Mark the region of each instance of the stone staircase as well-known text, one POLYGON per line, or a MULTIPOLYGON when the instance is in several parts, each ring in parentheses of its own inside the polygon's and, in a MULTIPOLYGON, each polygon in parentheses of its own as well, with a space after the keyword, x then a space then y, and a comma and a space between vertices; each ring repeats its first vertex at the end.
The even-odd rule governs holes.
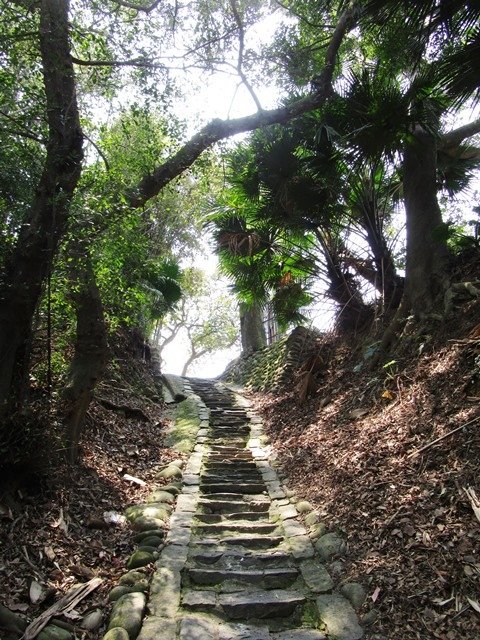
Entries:
POLYGON ((246 407, 238 406, 233 393, 217 382, 191 379, 189 383, 194 393, 200 396, 209 410, 209 427, 199 429, 196 446, 183 472, 183 488, 170 522, 170 529, 151 584, 146 616, 138 640, 320 640, 328 638, 340 640, 356 640, 364 635, 353 609, 344 597, 332 591, 332 581, 324 566, 318 559, 305 529, 299 520, 295 507, 286 496, 275 470, 270 465, 259 421, 246 407))

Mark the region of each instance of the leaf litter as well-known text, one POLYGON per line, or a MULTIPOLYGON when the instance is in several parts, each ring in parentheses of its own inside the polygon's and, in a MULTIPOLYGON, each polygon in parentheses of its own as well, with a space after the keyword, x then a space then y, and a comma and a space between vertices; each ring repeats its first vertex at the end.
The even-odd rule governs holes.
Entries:
POLYGON ((466 305, 438 339, 430 338, 420 350, 414 337, 403 337, 396 351, 396 373, 390 376, 359 366, 362 345, 355 349, 353 341, 326 334, 319 342, 320 357, 328 353, 318 390, 300 403, 291 379, 279 393, 250 395, 278 457, 277 461, 287 478, 287 486, 312 504, 329 529, 341 531, 347 538, 349 553, 343 561, 335 561, 328 566, 338 584, 350 581, 363 582, 369 595, 361 616, 374 609, 376 616, 367 616, 366 637, 372 640, 424 640, 430 638, 453 640, 480 638, 480 523, 477 518, 480 470, 480 428, 478 400, 480 396, 479 340, 464 340, 480 322, 480 305, 476 302, 466 305))

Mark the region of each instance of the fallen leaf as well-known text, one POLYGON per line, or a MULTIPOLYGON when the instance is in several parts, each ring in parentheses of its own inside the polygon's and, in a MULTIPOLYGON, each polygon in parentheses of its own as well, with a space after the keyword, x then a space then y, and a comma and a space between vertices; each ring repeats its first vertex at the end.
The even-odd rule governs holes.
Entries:
POLYGON ((53 562, 56 556, 56 555, 52 547, 50 546, 45 546, 44 549, 45 556, 48 557, 46 558, 52 562, 53 562))
POLYGON ((28 604, 24 603, 8 603, 8 608, 13 611, 17 611, 24 612, 28 610, 29 606, 28 604))
POLYGON ((36 581, 32 579, 29 590, 29 594, 30 600, 32 604, 36 604, 40 603, 44 601, 46 596, 46 591, 45 587, 36 581))
POLYGON ((395 394, 389 390, 384 390, 382 394, 381 393, 381 397, 385 399, 392 400, 395 398, 395 394))
POLYGON ((369 410, 365 408, 357 408, 359 409, 352 410, 349 415, 354 419, 359 418, 365 415, 369 412, 369 410))
POLYGON ((53 528, 60 528, 64 533, 68 533, 68 525, 64 517, 63 510, 63 508, 60 508, 59 518, 51 524, 52 529, 53 528))
POLYGON ((468 597, 466 598, 471 607, 478 613, 480 613, 480 606, 479 602, 468 597))
POLYGON ((381 590, 380 587, 377 587, 374 591, 371 597, 373 603, 375 603, 377 600, 381 590))

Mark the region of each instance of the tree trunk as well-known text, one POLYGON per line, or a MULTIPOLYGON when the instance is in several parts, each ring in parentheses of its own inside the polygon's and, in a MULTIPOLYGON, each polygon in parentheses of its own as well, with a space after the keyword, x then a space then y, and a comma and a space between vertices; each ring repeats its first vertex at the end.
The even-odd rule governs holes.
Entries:
POLYGON ((403 166, 403 182, 406 216, 406 257, 405 300, 404 308, 418 319, 432 311, 436 299, 444 286, 445 269, 448 252, 446 244, 434 236, 436 231, 443 222, 437 198, 436 167, 437 150, 435 136, 417 126, 412 139, 405 147, 403 166))
POLYGON ((68 460, 73 464, 78 456, 78 445, 88 408, 93 397, 94 388, 104 372, 108 357, 107 336, 102 303, 89 255, 81 251, 81 244, 74 248, 73 256, 74 260, 70 282, 77 318, 75 353, 70 367, 66 386, 63 393, 63 403, 66 426, 66 439, 68 460))
POLYGON ((32 331, 32 320, 41 295, 44 281, 51 269, 53 259, 66 225, 71 199, 81 174, 82 152, 82 137, 76 99, 74 75, 70 55, 68 12, 69 5, 68 0, 42 0, 40 4, 40 48, 42 61, 49 133, 45 164, 30 211, 23 225, 14 251, 5 266, 0 285, 0 415, 21 408, 28 387, 29 347, 32 331))
POLYGON ((381 229, 375 220, 365 219, 365 229, 369 246, 372 251, 376 274, 376 277, 374 285, 382 295, 383 301, 383 306, 385 310, 396 310, 400 304, 402 298, 404 287, 404 279, 397 274, 392 254, 388 246, 381 229))
POLYGON ((257 304, 250 306, 240 303, 240 319, 241 341, 243 353, 248 353, 257 351, 266 346, 267 342, 263 319, 262 307, 257 304))
POLYGON ((339 248, 342 249, 342 243, 330 237, 318 228, 315 233, 325 257, 327 274, 330 284, 326 293, 338 306, 338 311, 336 317, 336 325, 341 332, 349 332, 361 329, 371 320, 373 315, 371 307, 365 304, 359 291, 358 286, 353 277, 345 267, 345 263, 339 255, 339 248))

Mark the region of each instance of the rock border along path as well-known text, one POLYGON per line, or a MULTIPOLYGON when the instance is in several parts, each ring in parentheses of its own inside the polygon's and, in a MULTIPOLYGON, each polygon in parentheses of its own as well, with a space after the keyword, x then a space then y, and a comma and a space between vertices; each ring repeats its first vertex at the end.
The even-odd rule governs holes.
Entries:
POLYGON ((269 463, 269 449, 263 445, 261 421, 224 386, 213 381, 191 379, 184 381, 185 396, 193 391, 201 397, 206 406, 198 415, 201 420, 209 419, 209 426, 198 429, 195 446, 183 471, 183 487, 178 497, 163 550, 156 563, 138 640, 358 640, 363 634, 354 610, 347 599, 332 590, 333 584, 329 574, 317 556, 306 530, 299 520, 297 510, 287 497, 275 470, 269 463))

